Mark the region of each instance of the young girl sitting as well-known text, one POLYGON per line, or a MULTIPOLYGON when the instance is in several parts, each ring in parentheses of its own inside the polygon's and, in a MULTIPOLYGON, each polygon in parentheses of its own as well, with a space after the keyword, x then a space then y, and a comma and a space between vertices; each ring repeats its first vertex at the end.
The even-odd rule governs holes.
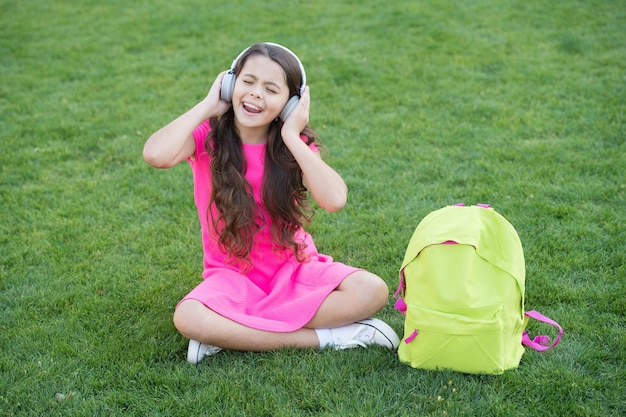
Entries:
POLYGON ((194 196, 201 226, 204 255, 203 281, 178 304, 174 314, 174 324, 182 335, 190 339, 187 360, 195 365, 204 357, 222 349, 262 351, 288 347, 306 347, 343 349, 374 344, 396 350, 399 340, 395 332, 381 320, 370 318, 384 307, 388 299, 388 288, 381 278, 369 272, 334 261, 331 257, 318 253, 311 236, 302 229, 311 219, 311 211, 306 199, 310 194, 320 208, 333 212, 346 205, 347 188, 341 177, 320 158, 319 140, 308 124, 310 99, 304 68, 296 55, 283 46, 261 42, 250 47, 236 58, 230 71, 220 73, 204 99, 188 111, 153 134, 145 143, 143 154, 146 163, 158 168, 169 168, 185 160, 191 165, 194 181, 194 196))

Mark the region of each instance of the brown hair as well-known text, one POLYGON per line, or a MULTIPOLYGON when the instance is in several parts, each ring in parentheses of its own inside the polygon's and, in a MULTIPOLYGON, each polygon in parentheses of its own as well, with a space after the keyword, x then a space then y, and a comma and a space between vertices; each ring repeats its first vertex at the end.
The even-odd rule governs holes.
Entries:
MULTIPOLYGON (((211 203, 215 205, 218 213, 217 218, 210 219, 218 236, 218 244, 228 254, 230 263, 249 264, 255 235, 267 224, 253 198, 251 186, 245 177, 246 163, 241 140, 234 123, 234 114, 232 106, 223 116, 209 120, 212 129, 207 138, 205 146, 212 158, 211 163, 212 190, 211 203)), ((271 236, 279 249, 291 249, 298 259, 302 260, 302 251, 305 247, 304 243, 294 240, 295 232, 310 222, 313 213, 308 203, 308 193, 303 183, 302 172, 297 162, 283 141, 281 135, 282 121, 278 119, 272 122, 269 128, 261 195, 262 200, 272 219, 271 226, 271 236)), ((256 55, 266 56, 280 65, 285 73, 286 82, 291 96, 298 94, 302 83, 302 76, 297 59, 282 48, 262 43, 251 46, 239 59, 235 68, 235 74, 238 74, 249 56, 256 55)), ((307 144, 315 143, 320 146, 319 137, 308 124, 301 133, 307 138, 307 144)))

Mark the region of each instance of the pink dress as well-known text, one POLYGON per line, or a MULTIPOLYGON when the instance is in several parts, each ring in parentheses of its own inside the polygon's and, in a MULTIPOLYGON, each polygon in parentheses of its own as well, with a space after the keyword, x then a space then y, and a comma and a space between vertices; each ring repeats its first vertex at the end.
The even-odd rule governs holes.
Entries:
MULTIPOLYGON (((182 300, 195 299, 219 314, 248 327, 275 332, 290 332, 301 328, 310 321, 325 298, 349 275, 359 269, 336 262, 329 256, 319 254, 310 235, 301 229, 297 237, 307 244, 307 261, 300 263, 290 251, 276 249, 273 245, 268 225, 256 235, 251 255, 252 269, 243 273, 235 266, 226 263, 226 256, 218 247, 211 222, 207 221, 208 205, 211 194, 210 158, 205 148, 205 140, 210 128, 208 122, 203 122, 193 133, 196 145, 195 157, 189 159, 194 179, 194 196, 201 226, 204 255, 203 281, 182 300)), ((260 192, 263 175, 266 144, 255 145, 243 144, 247 164, 246 178, 252 186, 255 199, 265 217, 270 218, 261 201, 260 192)))

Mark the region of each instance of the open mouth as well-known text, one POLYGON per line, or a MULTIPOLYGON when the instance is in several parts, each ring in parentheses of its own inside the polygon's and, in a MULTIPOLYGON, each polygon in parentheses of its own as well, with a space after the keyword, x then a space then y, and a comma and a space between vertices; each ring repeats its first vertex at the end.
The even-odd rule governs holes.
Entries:
POLYGON ((253 104, 245 102, 242 103, 242 104, 245 111, 250 112, 248 113, 258 114, 262 112, 262 109, 259 107, 253 104))

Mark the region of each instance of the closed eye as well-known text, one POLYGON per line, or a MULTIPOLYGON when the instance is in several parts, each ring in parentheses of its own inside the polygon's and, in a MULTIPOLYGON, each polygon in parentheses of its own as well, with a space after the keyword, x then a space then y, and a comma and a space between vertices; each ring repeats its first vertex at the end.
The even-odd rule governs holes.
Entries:
MULTIPOLYGON (((267 82, 263 82, 267 92, 273 94, 280 94, 281 90, 281 86, 280 86, 275 82, 269 81, 265 81, 267 82)), ((247 85, 253 85, 256 83, 261 81, 255 75, 249 74, 243 74, 241 78, 242 82, 247 85)))

